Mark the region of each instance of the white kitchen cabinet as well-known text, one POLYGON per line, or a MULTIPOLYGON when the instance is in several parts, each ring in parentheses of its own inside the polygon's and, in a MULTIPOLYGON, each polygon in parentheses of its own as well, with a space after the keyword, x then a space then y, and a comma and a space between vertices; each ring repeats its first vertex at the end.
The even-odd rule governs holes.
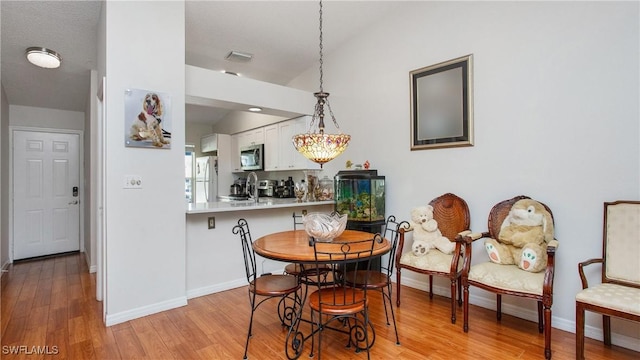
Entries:
POLYGON ((231 135, 230 139, 231 171, 236 172, 242 171, 241 166, 240 150, 242 139, 244 135, 243 133, 240 133, 231 135))
POLYGON ((279 124, 273 124, 264 127, 264 171, 275 171, 280 170, 280 159, 279 128, 279 124))
POLYGON ((264 144, 265 140, 264 129, 264 127, 260 127, 262 128, 258 128, 246 131, 246 136, 245 140, 246 142, 243 146, 253 145, 264 144))
POLYGON ((281 156, 286 160, 284 160, 288 165, 288 169, 293 170, 315 169, 319 168, 317 164, 309 160, 296 150, 292 142, 292 138, 294 135, 308 132, 312 116, 303 116, 288 121, 288 128, 284 129, 280 132, 281 138, 280 144, 281 146, 281 156))
POLYGON ((216 151, 218 150, 218 134, 208 134, 210 135, 203 136, 201 139, 201 152, 204 153, 216 151))
POLYGON ((310 118, 306 116, 285 121, 265 127, 265 155, 267 159, 270 156, 266 149, 268 144, 271 152, 278 151, 273 156, 270 168, 265 170, 301 170, 313 168, 314 163, 308 160, 297 151, 293 145, 292 138, 295 134, 307 132, 310 118))

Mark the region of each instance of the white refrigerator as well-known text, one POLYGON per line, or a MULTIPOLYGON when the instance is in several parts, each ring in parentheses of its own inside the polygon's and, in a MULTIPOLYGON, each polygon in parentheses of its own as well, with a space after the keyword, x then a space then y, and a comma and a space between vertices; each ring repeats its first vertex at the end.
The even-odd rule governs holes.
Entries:
POLYGON ((195 203, 213 202, 217 201, 217 171, 218 165, 216 156, 205 156, 203 157, 197 157, 195 165, 195 203))

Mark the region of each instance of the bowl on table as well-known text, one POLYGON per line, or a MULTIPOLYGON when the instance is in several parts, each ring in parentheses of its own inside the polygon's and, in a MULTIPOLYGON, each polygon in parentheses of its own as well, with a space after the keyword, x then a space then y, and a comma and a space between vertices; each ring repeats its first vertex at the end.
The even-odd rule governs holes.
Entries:
POLYGON ((348 215, 346 214, 342 215, 336 212, 330 214, 315 212, 304 215, 302 219, 305 231, 311 237, 320 242, 330 242, 341 235, 346 228, 348 215))

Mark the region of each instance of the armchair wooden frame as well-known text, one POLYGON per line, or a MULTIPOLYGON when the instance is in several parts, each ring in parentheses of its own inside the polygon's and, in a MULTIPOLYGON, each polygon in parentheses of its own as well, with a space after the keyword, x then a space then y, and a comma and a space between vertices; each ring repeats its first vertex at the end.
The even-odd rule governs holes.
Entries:
MULTIPOLYGON (((497 321, 501 320, 502 295, 508 295, 537 300, 538 322, 538 329, 540 333, 544 333, 545 345, 544 352, 546 360, 551 358, 551 327, 554 277, 555 271, 555 254, 558 243, 555 239, 547 243, 547 265, 543 273, 541 292, 522 291, 500 287, 493 283, 484 282, 469 276, 473 269, 471 265, 472 257, 472 242, 484 238, 492 238, 497 239, 502 223, 508 214, 513 204, 522 199, 529 199, 529 197, 520 195, 508 200, 503 201, 497 204, 491 209, 488 220, 488 228, 487 232, 464 234, 460 235, 459 240, 466 243, 462 276, 463 296, 463 313, 464 321, 463 330, 468 333, 469 328, 469 286, 474 286, 496 294, 496 311, 497 321)), ((546 204, 540 203, 546 208, 553 220, 553 214, 546 204)), ((532 274, 522 270, 523 276, 532 274)), ((511 265, 497 265, 502 267, 511 265)))
POLYGON ((611 316, 633 321, 640 322, 640 272, 638 272, 637 257, 640 252, 640 201, 604 202, 603 253, 602 258, 590 259, 578 264, 578 270, 583 290, 576 295, 576 360, 584 359, 584 336, 585 314, 586 310, 602 314, 604 345, 611 346, 611 316), (601 264, 601 284, 590 287, 583 268, 593 264, 601 264), (631 265, 636 261, 636 266, 631 265))
MULTIPOLYGON (((432 264, 422 267, 415 266, 402 261, 405 236, 404 229, 400 234, 396 258, 397 306, 400 307, 401 279, 402 268, 408 270, 429 276, 429 298, 433 299, 433 276, 440 276, 448 278, 450 282, 451 296, 451 322, 455 324, 456 320, 456 293, 458 300, 458 306, 462 305, 461 290, 461 279, 462 269, 460 265, 460 260, 463 254, 466 243, 462 241, 457 241, 448 269, 442 269, 432 264)), ((470 224, 470 215, 468 206, 465 200, 452 193, 446 193, 434 199, 429 203, 434 209, 434 218, 438 223, 438 227, 443 236, 447 237, 451 242, 456 241, 457 236, 461 233, 469 232, 470 224)), ((444 258, 447 255, 441 254, 444 258)), ((428 254, 424 256, 432 256, 428 254)))

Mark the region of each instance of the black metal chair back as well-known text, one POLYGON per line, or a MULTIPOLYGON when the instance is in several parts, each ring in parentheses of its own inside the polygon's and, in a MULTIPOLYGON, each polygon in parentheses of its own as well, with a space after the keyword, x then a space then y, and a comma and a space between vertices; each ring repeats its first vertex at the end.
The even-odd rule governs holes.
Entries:
POLYGON ((298 229, 298 226, 302 226, 303 224, 302 219, 302 215, 296 214, 294 211, 292 215, 293 219, 293 229, 296 230, 298 229))
MULTIPOLYGON (((318 358, 321 358, 321 348, 322 330, 330 329, 349 334, 349 344, 355 345, 357 351, 366 350, 369 357, 369 349, 373 344, 374 338, 373 331, 368 331, 371 327, 368 312, 367 286, 361 287, 349 286, 357 281, 358 274, 369 274, 374 247, 376 242, 382 242, 383 238, 378 234, 372 235, 371 239, 347 242, 338 241, 326 242, 314 241, 315 267, 316 272, 326 271, 326 264, 331 262, 330 275, 336 280, 331 284, 323 283, 320 277, 316 277, 318 290, 312 293, 309 298, 309 302, 311 309, 313 333, 320 332, 318 343, 318 358), (331 326, 335 320, 340 320, 340 326, 331 326), (352 270, 347 273, 346 268, 352 270)), ((313 356, 313 345, 310 357, 313 356)))
POLYGON ((400 228, 407 230, 411 227, 408 221, 397 221, 395 215, 390 215, 386 221, 384 230, 385 238, 390 241, 391 246, 391 250, 388 255, 389 257, 386 266, 381 266, 381 271, 387 275, 390 279, 395 265, 397 248, 400 235, 400 228))
POLYGON ((280 298, 278 305, 278 315, 283 326, 290 326, 296 309, 301 307, 302 302, 300 297, 297 292, 301 288, 297 277, 290 275, 277 275, 265 274, 261 276, 257 277, 257 263, 248 223, 245 219, 239 219, 237 225, 232 228, 233 234, 239 235, 242 246, 245 270, 248 283, 249 300, 251 305, 251 313, 248 331, 245 346, 245 350, 243 359, 247 359, 247 354, 249 342, 252 333, 253 325, 253 319, 255 311, 263 302, 273 298, 280 298), (263 300, 257 300, 258 295, 263 300))
POLYGON ((245 271, 247 280, 250 284, 256 279, 257 271, 257 265, 255 253, 252 246, 252 240, 250 232, 248 222, 242 218, 238 220, 238 224, 234 226, 232 230, 233 234, 239 235, 240 236, 243 252, 245 271))

